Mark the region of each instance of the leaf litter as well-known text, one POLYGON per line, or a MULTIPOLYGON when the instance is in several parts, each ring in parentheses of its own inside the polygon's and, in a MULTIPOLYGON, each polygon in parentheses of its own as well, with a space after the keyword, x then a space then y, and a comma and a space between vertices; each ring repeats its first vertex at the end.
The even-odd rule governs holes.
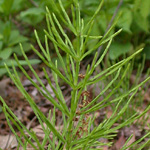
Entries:
MULTIPOLYGON (((5 77, 0 81, 0 93, 5 100, 7 104, 19 119, 28 129, 32 129, 37 135, 42 140, 45 135, 43 132, 42 128, 37 119, 33 111, 25 99, 20 92, 12 82, 9 78, 5 77)), ((117 136, 112 140, 110 141, 114 143, 112 147, 110 149, 108 146, 104 146, 102 150, 119 150, 125 143, 128 138, 132 135, 134 135, 132 137, 127 144, 127 145, 131 144, 138 139, 145 135, 146 131, 150 129, 148 127, 145 123, 143 127, 143 124, 142 119, 138 121, 138 126, 136 122, 133 126, 128 126, 119 130, 117 136)), ((4 114, 1 110, 0 113, 0 148, 1 148, 5 150, 11 149, 15 150, 16 149, 18 145, 17 141, 15 137, 11 132, 10 128, 7 124, 4 114)), ((26 90, 32 97, 42 112, 47 116, 50 109, 53 110, 53 108, 52 104, 41 95, 28 79, 27 80, 25 76, 22 76, 21 80, 26 90)), ((105 109, 97 111, 94 115, 96 116, 95 122, 94 122, 96 126, 106 118, 110 118, 113 112, 110 106, 109 106, 105 108, 105 109)), ((36 71, 40 77, 43 83, 52 96, 57 100, 51 88, 44 78, 44 73, 42 72, 40 67, 36 67, 36 71)), ((143 93, 144 97, 143 103, 141 107, 135 109, 141 113, 143 109, 143 106, 149 104, 150 98, 150 87, 147 92, 143 91, 142 90, 142 95, 143 93)), ((61 88, 63 92, 66 101, 68 105, 69 108, 70 105, 70 101, 71 97, 70 96, 71 88, 67 87, 67 85, 62 84, 61 88)), ((56 109, 56 127, 60 130, 64 129, 63 128, 62 123, 62 115, 60 111, 56 109)), ((32 78, 34 82, 38 82, 30 71, 28 73, 32 78)), ((147 123, 150 123, 150 119, 148 113, 144 116, 147 117, 147 123)), ((92 96, 93 95, 100 92, 100 89, 96 88, 97 90, 98 91, 92 92, 92 96)), ((111 142, 106 139, 101 139, 100 140, 105 142, 103 143, 111 142)), ((90 91, 93 91, 94 87, 91 87, 90 91)), ((49 137, 52 138, 52 132, 49 137)), ((133 75, 131 79, 134 79, 133 75)), ((20 133, 16 130, 18 134, 20 133)), ((1 103, 0 106, 2 105, 1 103)))

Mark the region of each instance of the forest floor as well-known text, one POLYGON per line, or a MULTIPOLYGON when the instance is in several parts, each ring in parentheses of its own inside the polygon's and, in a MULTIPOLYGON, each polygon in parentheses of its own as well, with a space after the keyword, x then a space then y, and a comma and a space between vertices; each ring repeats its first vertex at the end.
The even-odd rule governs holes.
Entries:
MULTIPOLYGON (((33 111, 26 100, 22 95, 21 93, 14 84, 9 77, 4 76, 1 80, 0 83, 0 95, 3 97, 7 104, 18 118, 27 128, 28 129, 32 128, 34 132, 38 135, 38 137, 42 139, 45 133, 41 132, 41 126, 40 126, 36 117, 33 111)), ((141 121, 136 122, 130 126, 128 126, 119 130, 117 136, 111 141, 114 143, 112 148, 110 149, 113 150, 118 150, 123 146, 126 141, 127 138, 132 134, 133 134, 129 144, 133 143, 135 141, 145 135, 150 129, 146 124, 150 124, 150 118, 148 112, 145 116, 146 120, 145 122, 141 121)), ((3 112, 2 111, 2 105, 0 102, 0 148, 4 150, 15 150, 18 144, 15 137, 11 131, 8 125, 3 112)), ((25 76, 22 75, 21 78, 22 83, 25 88, 25 89, 32 97, 42 112, 47 116, 50 109, 53 110, 53 105, 39 93, 35 87, 27 80, 25 76)), ((108 119, 112 114, 113 112, 111 107, 110 106, 106 108, 95 113, 96 117, 95 124, 98 124, 97 125, 103 120, 106 115, 108 119)), ((150 89, 149 87, 147 91, 143 91, 143 100, 142 105, 135 111, 142 112, 150 103, 150 89)), ((53 97, 54 96, 55 96, 52 90, 46 81, 44 77, 44 73, 41 71, 42 65, 35 65, 35 70, 46 87, 53 97)), ((71 96, 68 94, 71 89, 66 85, 62 85, 61 88, 63 92, 66 102, 69 106, 71 96)), ((62 115, 60 111, 56 109, 56 125, 60 126, 62 121, 62 115)), ((36 83, 36 80, 31 72, 28 69, 28 73, 36 83)), ((105 147, 104 146, 103 150, 107 150, 111 148, 105 147)), ((149 139, 145 138, 142 142, 144 142, 149 139)), ((120 123, 116 123, 114 126, 118 124, 120 123)), ((134 74, 132 77, 134 78, 134 74)))

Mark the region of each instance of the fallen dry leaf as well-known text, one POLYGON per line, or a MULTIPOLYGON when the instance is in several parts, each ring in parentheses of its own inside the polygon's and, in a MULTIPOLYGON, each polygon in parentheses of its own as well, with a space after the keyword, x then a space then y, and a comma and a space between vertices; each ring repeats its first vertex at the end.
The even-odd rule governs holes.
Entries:
POLYGON ((150 89, 147 90, 149 91, 145 92, 147 93, 143 92, 144 94, 144 100, 150 102, 150 89))
POLYGON ((119 138, 118 140, 115 144, 115 148, 116 150, 120 150, 124 144, 125 144, 126 140, 123 133, 122 134, 119 138))
MULTIPOLYGON (((136 141, 135 136, 135 130, 132 137, 127 144, 127 146, 131 145, 132 143, 136 141)), ((127 150, 129 150, 128 148, 127 150)))
POLYGON ((102 150, 108 150, 108 146, 104 146, 102 150))
POLYGON ((1 82, 0 80, 0 97, 1 95, 4 99, 8 94, 6 88, 8 83, 11 81, 9 80, 11 79, 7 78, 5 80, 4 78, 1 82))
POLYGON ((13 135, 5 135, 7 136, 0 135, 0 148, 4 150, 5 149, 11 148, 12 149, 16 147, 17 147, 18 144, 15 136, 13 135))
MULTIPOLYGON (((43 130, 41 125, 37 125, 39 126, 36 126, 31 130, 34 131, 37 136, 42 139, 45 137, 45 134, 43 130)), ((57 126, 55 127, 57 131, 62 131, 63 127, 64 126, 59 126, 61 127, 57 126)), ((51 131, 50 136, 51 139, 53 137, 53 133, 51 131)), ((43 123, 43 126, 46 128, 47 127, 45 123, 43 123)))

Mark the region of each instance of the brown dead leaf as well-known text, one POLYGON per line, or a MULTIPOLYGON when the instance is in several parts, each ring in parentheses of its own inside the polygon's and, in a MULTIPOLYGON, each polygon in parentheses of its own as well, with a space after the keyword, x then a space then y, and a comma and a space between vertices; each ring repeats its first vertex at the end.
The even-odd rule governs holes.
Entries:
MULTIPOLYGON (((136 141, 135 136, 135 130, 132 137, 127 144, 127 146, 131 145, 132 143, 136 141)), ((128 149, 127 148, 127 150, 128 150, 128 149)))
POLYGON ((104 146, 102 150, 108 150, 108 146, 104 146))
POLYGON ((106 115, 108 119, 112 116, 113 112, 111 108, 109 106, 108 109, 106 113, 106 115))
POLYGON ((8 94, 6 89, 7 85, 10 81, 10 79, 9 78, 5 78, 7 79, 2 79, 4 80, 0 81, 0 97, 1 95, 4 99, 7 95, 8 94))
POLYGON ((4 150, 5 149, 9 149, 9 148, 13 149, 13 148, 17 147, 18 144, 15 136, 13 135, 5 135, 7 136, 0 135, 0 148, 4 150))
POLYGON ((125 144, 126 140, 123 133, 122 133, 118 140, 115 144, 115 148, 116 150, 120 150, 124 144, 125 144))
MULTIPOLYGON (((37 125, 39 126, 36 126, 31 130, 34 131, 37 136, 42 139, 45 137, 45 134, 43 130, 41 125, 37 125)), ((63 126, 58 127, 57 125, 56 127, 55 127, 57 131, 62 131, 63 127, 63 126)), ((51 131, 50 138, 52 138, 53 137, 53 133, 51 131)), ((43 126, 46 128, 47 127, 45 123, 43 123, 43 126)))
POLYGON ((144 95, 144 100, 145 100, 149 102, 150 102, 150 89, 147 89, 149 90, 145 93, 144 91, 145 94, 144 95))
POLYGON ((136 75, 132 74, 130 77, 130 83, 133 84, 134 84, 134 83, 136 79, 136 75))

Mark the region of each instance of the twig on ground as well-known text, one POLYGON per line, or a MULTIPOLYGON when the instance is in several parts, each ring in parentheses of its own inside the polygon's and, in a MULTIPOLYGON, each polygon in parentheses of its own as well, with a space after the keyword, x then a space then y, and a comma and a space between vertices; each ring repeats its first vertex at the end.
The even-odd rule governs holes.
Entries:
POLYGON ((8 136, 7 142, 4 149, 7 149, 8 147, 9 142, 11 135, 11 130, 9 133, 9 138, 8 136))

